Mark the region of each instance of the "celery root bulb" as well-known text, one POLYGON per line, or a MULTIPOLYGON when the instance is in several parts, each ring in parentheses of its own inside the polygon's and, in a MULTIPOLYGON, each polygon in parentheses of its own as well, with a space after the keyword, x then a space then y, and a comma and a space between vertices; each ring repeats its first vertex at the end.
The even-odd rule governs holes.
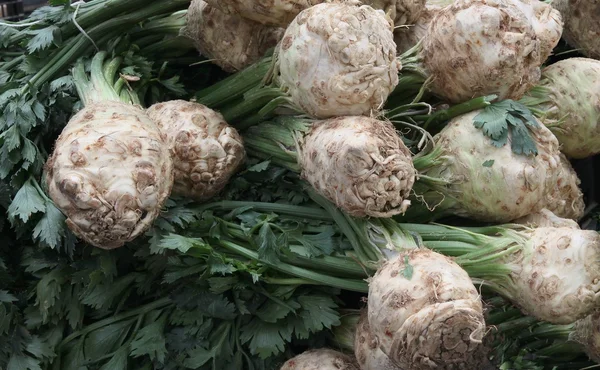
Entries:
POLYGON ((227 14, 216 8, 209 5, 204 0, 192 0, 188 9, 186 27, 180 32, 186 37, 192 40, 199 52, 208 58, 227 72, 233 72, 241 70, 259 60, 265 54, 268 49, 275 47, 283 35, 285 29, 265 25, 243 18, 236 14, 227 14))
POLYGON ((410 152, 404 144, 391 123, 363 116, 348 116, 315 122, 309 132, 300 140, 299 161, 302 171, 302 176, 321 194, 350 215, 357 217, 388 217, 405 212, 410 203, 407 199, 414 183, 416 171, 413 165, 410 152))
POLYGON ((556 136, 561 144, 561 151, 571 158, 584 158, 600 153, 600 142, 597 138, 600 131, 600 61, 586 58, 568 58, 550 65, 543 70, 541 82, 528 95, 535 99, 541 99, 542 103, 535 107, 542 112, 541 120, 556 136))
POLYGON ((210 5, 217 8, 227 14, 240 16, 262 24, 283 27, 287 27, 293 20, 297 16, 299 12, 312 6, 323 2, 326 0, 206 0, 210 5))
POLYGON ((460 216, 490 222, 509 222, 544 208, 557 183, 561 164, 558 140, 543 124, 529 131, 537 146, 538 155, 534 156, 516 155, 509 144, 499 147, 492 145, 491 140, 479 129, 474 126, 474 119, 481 111, 474 111, 455 118, 449 122, 445 128, 434 137, 437 147, 441 150, 442 163, 427 171, 427 175, 446 180, 448 184, 444 192, 453 199, 454 204, 452 212, 460 216), (489 167, 482 164, 487 161, 493 161, 489 167))
POLYGON ((482 340, 486 330, 479 295, 467 273, 448 257, 425 249, 418 249, 402 253, 396 258, 386 262, 369 281, 368 318, 371 331, 383 352, 400 368, 406 370, 449 368, 480 368, 482 340), (407 269, 412 270, 407 275, 407 269))
POLYGON ((560 153, 561 165, 558 174, 558 179, 547 203, 546 207, 559 217, 577 220, 583 218, 585 206, 582 192, 579 186, 581 182, 577 174, 565 155, 560 153))
POLYGON ((365 5, 359 6, 352 2, 328 3, 316 5, 301 12, 288 27, 278 48, 279 83, 283 91, 289 94, 292 106, 314 118, 328 118, 337 116, 360 115, 368 115, 381 109, 388 96, 398 83, 398 73, 401 67, 396 55, 396 46, 393 40, 393 28, 390 20, 382 10, 377 10, 365 5))
POLYGON ((353 358, 345 354, 329 349, 324 348, 305 351, 303 354, 298 355, 284 363, 280 370, 360 370, 353 358))
POLYGON ((475 97, 493 94, 498 95, 499 99, 518 99, 540 79, 540 66, 545 60, 544 54, 553 48, 558 40, 554 36, 561 33, 561 25, 552 18, 546 18, 543 8, 551 6, 535 0, 457 0, 452 4, 440 10, 430 24, 423 42, 422 54, 424 67, 433 78, 431 91, 451 103, 463 102, 475 97), (533 1, 540 4, 533 9, 533 1))
POLYGON ((514 271, 511 275, 513 300, 525 313, 555 324, 570 324, 592 313, 600 304, 600 234, 595 231, 575 229, 571 227, 556 228, 548 227, 539 227, 526 232, 529 240, 525 243, 523 252, 510 255, 506 263, 513 266, 514 271))
POLYGON ((244 163, 246 156, 242 139, 236 130, 225 122, 222 115, 200 104, 181 100, 174 100, 153 105, 146 111, 151 119, 157 123, 162 133, 166 136, 166 140, 174 162, 175 174, 173 194, 202 201, 210 199, 219 193, 225 186, 231 177, 240 167, 244 163))
POLYGON ((379 347, 379 343, 376 337, 371 332, 369 324, 367 311, 366 310, 362 312, 356 329, 354 347, 354 351, 356 359, 361 370, 400 370, 379 347))
POLYGON ((67 217, 66 223, 76 236, 97 247, 105 249, 113 249, 121 246, 142 234, 155 220, 169 195, 173 185, 173 164, 166 143, 157 126, 142 109, 132 105, 114 101, 89 104, 71 119, 55 143, 55 148, 46 165, 48 191, 55 204, 67 217))
POLYGON ((552 0, 552 6, 561 12, 565 24, 564 27, 563 37, 569 45, 580 50, 582 54, 595 59, 600 58, 600 0, 581 0, 577 1, 569 0, 552 0))

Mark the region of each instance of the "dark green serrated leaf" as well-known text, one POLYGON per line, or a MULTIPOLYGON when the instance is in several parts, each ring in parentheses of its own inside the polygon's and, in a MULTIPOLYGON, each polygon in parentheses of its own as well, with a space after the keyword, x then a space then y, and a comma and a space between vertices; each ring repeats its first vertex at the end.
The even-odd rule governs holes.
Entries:
POLYGON ((158 249, 152 251, 152 253, 160 253, 164 250, 175 250, 185 254, 191 249, 206 244, 202 239, 196 238, 190 238, 175 234, 171 234, 162 238, 160 242, 157 246, 158 249))
POLYGON ((8 209, 8 216, 11 221, 18 219, 26 223, 28 221, 32 214, 45 211, 46 209, 46 203, 35 187, 28 180, 17 193, 14 198, 8 209))
POLYGON ((29 41, 27 45, 27 49, 30 54, 34 54, 38 51, 48 48, 54 42, 57 35, 60 31, 58 27, 53 25, 48 26, 48 27, 40 29, 27 31, 28 34, 33 36, 29 41))
POLYGON ((111 353, 117 350, 120 342, 131 329, 137 320, 133 319, 125 320, 116 322, 102 327, 89 333, 82 341, 84 341, 84 352, 87 358, 92 359, 96 359, 108 353, 111 353))
POLYGON ((4 290, 0 290, 0 302, 1 302, 9 303, 17 301, 18 299, 8 292, 9 291, 4 290))
POLYGON ((308 249, 309 253, 309 257, 316 257, 324 255, 330 255, 334 252, 335 248, 335 241, 333 237, 335 235, 335 231, 332 227, 328 227, 326 230, 318 234, 299 234, 301 235, 291 234, 291 235, 295 240, 299 242, 308 249))
POLYGON ((257 237, 256 238, 256 242, 258 246, 258 251, 259 259, 267 263, 274 264, 280 261, 279 256, 280 255, 279 250, 278 239, 268 222, 264 222, 260 229, 257 237))
POLYGON ((50 343, 44 340, 37 336, 33 336, 29 342, 26 347, 26 351, 34 356, 39 359, 45 358, 48 359, 54 356, 54 351, 50 343))
POLYGON ((58 247, 62 241, 65 235, 65 221, 66 217, 55 207, 53 203, 48 201, 46 204, 45 214, 44 215, 35 227, 33 231, 33 238, 52 248, 58 247))
POLYGON ((265 359, 277 354, 283 352, 285 348, 285 344, 290 342, 292 337, 293 329, 292 325, 287 325, 283 326, 278 323, 267 323, 257 318, 253 318, 250 322, 241 329, 240 339, 243 343, 247 343, 252 354, 257 355, 261 358, 265 359))
POLYGON ((102 366, 99 370, 127 370, 128 360, 128 355, 129 351, 127 346, 122 346, 115 352, 107 363, 102 366))
POLYGON ((4 146, 8 149, 6 150, 11 151, 21 146, 21 137, 19 132, 18 127, 13 125, 8 130, 4 131, 0 137, 2 141, 4 146))
POLYGON ((529 128, 535 128, 539 127, 537 120, 528 108, 522 104, 509 99, 494 103, 484 108, 474 119, 474 123, 475 127, 482 129, 484 134, 490 138, 494 146, 498 147, 502 147, 508 143, 509 133, 510 131, 511 145, 511 150, 518 155, 537 155, 537 149, 536 144, 529 131, 529 128))
POLYGON ((40 361, 29 356, 23 354, 19 354, 13 353, 8 362, 7 370, 43 370, 40 366, 40 361))
POLYGON ((340 317, 337 309, 338 307, 331 297, 320 295, 306 295, 298 298, 298 301, 302 307, 300 314, 304 324, 303 331, 297 330, 297 336, 302 339, 306 339, 311 334, 322 330, 326 328, 329 329, 340 324, 340 317))
POLYGON ((270 165, 270 161, 268 160, 261 162, 252 166, 247 169, 247 171, 252 172, 262 172, 266 170, 267 170, 270 165))
POLYGON ((286 302, 286 304, 281 304, 272 300, 267 300, 259 309, 255 314, 259 317, 262 321, 270 323, 275 323, 279 320, 284 318, 291 313, 295 313, 294 310, 300 308, 301 306, 299 303, 291 301, 286 302))
POLYGON ((215 357, 216 357, 218 348, 214 347, 209 349, 202 347, 196 347, 196 348, 187 352, 187 354, 189 357, 184 360, 184 367, 192 369, 198 369, 215 357))
POLYGON ((179 76, 174 76, 172 77, 164 80, 160 80, 159 83, 168 90, 175 94, 177 96, 182 96, 186 94, 186 91, 183 84, 179 81, 179 76))
POLYGON ((152 361, 157 361, 160 363, 164 363, 165 357, 167 354, 166 343, 166 339, 164 335, 164 328, 166 324, 167 315, 163 314, 158 320, 142 328, 137 334, 131 344, 131 355, 135 358, 148 355, 152 361))
POLYGON ((533 155, 537 155, 538 153, 537 147, 535 142, 525 124, 517 118, 511 117, 508 119, 512 126, 512 136, 511 147, 512 151, 516 154, 533 155))
POLYGON ((233 288, 239 281, 238 276, 228 276, 226 277, 213 277, 208 279, 209 284, 211 293, 216 294, 220 294, 224 293, 229 290, 233 289, 233 288))

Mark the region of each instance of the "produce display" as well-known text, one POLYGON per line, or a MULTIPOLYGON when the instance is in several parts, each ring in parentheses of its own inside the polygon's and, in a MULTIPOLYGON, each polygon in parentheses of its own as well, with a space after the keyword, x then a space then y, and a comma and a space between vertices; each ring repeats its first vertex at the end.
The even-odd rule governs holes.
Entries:
POLYGON ((600 201, 597 174, 600 169, 600 2, 550 0, 51 0, 20 19, 0 23, 0 370, 584 370, 600 366, 600 201))

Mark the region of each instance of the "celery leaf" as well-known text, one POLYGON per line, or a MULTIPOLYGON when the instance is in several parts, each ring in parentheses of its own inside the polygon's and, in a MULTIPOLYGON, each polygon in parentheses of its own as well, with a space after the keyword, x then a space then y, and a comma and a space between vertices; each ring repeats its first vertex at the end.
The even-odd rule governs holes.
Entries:
POLYGON ((482 129, 483 133, 491 139, 493 145, 497 147, 503 147, 508 143, 510 134, 511 150, 518 155, 537 155, 538 151, 535 141, 531 134, 530 130, 538 128, 539 124, 529 109, 522 104, 509 99, 494 103, 484 108, 474 119, 474 123, 475 127, 482 129))

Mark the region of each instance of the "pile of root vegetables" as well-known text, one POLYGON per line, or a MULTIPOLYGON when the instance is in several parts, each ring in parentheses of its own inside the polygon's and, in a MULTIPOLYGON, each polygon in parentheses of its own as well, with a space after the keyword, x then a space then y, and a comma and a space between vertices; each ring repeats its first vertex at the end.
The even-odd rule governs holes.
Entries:
POLYGON ((86 2, 54 1, 21 21, 0 23, 0 370, 246 369, 251 370, 591 369, 600 362, 600 221, 594 166, 600 152, 600 2, 593 0, 329 0, 94 0, 86 2))

